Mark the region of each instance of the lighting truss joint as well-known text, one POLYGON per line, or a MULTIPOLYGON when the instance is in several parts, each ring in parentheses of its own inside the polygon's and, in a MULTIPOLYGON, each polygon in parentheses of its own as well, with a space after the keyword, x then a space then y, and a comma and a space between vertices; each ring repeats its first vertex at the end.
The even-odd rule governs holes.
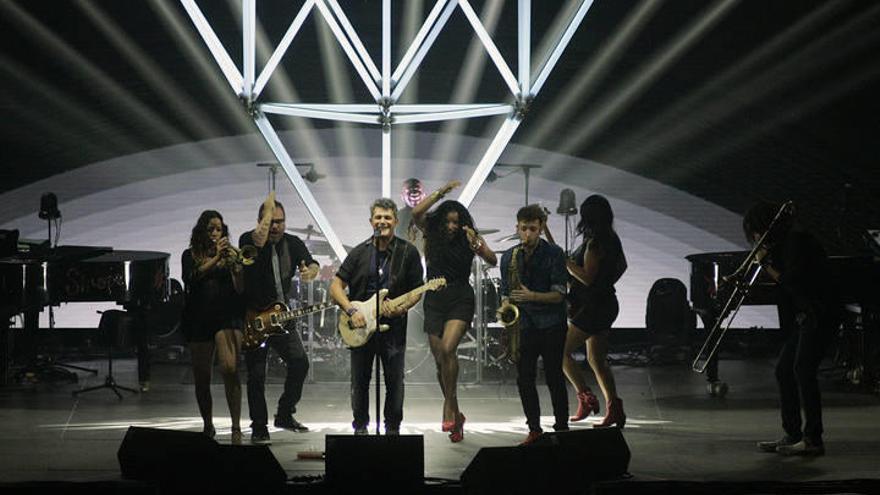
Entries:
POLYGON ((246 113, 250 118, 255 119, 262 114, 257 103, 253 98, 253 96, 243 94, 239 94, 238 97, 246 113))
POLYGON ((533 100, 534 99, 532 95, 518 95, 513 105, 513 113, 514 117, 518 120, 523 120, 528 112, 530 111, 533 100))

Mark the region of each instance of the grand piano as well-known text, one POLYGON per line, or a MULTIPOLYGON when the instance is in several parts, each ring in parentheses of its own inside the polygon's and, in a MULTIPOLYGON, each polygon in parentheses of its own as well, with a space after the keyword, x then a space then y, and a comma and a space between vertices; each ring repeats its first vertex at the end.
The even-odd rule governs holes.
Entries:
MULTIPOLYGON (((848 329, 857 332, 856 337, 864 344, 867 332, 877 333, 877 321, 880 316, 880 262, 877 257, 867 256, 829 256, 829 260, 841 302, 847 308, 847 323, 852 323, 848 329)), ((729 252, 701 253, 685 256, 691 264, 690 283, 690 300, 694 310, 700 317, 707 329, 713 325, 729 295, 722 282, 722 277, 734 273, 749 253, 745 251, 729 252)), ((743 305, 775 305, 777 289, 775 282, 763 272, 758 278, 744 301, 743 305)), ((718 381, 717 360, 707 366, 707 377, 710 382, 718 381)), ((872 368, 874 364, 864 362, 869 356, 856 356, 851 365, 872 368)))
POLYGON ((39 326, 38 314, 46 307, 57 306, 62 303, 99 302, 114 302, 130 310, 137 310, 150 307, 167 300, 170 294, 169 267, 169 254, 164 252, 115 250, 111 247, 89 246, 58 246, 51 248, 45 244, 16 243, 16 251, 0 258, 0 351, 3 361, 0 371, 0 384, 7 383, 11 357, 9 335, 10 317, 20 314, 24 315, 24 334, 31 339, 39 326))

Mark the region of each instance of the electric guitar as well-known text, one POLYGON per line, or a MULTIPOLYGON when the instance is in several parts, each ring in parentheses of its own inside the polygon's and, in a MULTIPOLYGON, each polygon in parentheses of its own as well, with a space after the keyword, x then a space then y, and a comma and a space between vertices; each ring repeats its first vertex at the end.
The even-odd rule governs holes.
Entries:
POLYGON ((262 310, 255 310, 247 309, 246 314, 246 323, 242 341, 242 349, 246 351, 255 349, 263 345, 269 337, 273 335, 287 333, 283 326, 286 322, 314 313, 335 307, 335 302, 324 302, 293 310, 283 303, 277 302, 262 310))
MULTIPOLYGON (((339 311, 338 329, 345 344, 350 347, 359 347, 364 345, 377 330, 382 331, 388 330, 388 325, 377 325, 376 308, 376 293, 371 298, 365 301, 356 301, 351 303, 366 320, 366 327, 354 328, 350 324, 351 319, 346 312, 339 311)), ((392 305, 400 304, 409 297, 419 295, 427 291, 438 290, 446 285, 445 277, 438 277, 429 281, 423 285, 390 301, 392 305)), ((383 288, 378 295, 380 308, 389 290, 383 288)))

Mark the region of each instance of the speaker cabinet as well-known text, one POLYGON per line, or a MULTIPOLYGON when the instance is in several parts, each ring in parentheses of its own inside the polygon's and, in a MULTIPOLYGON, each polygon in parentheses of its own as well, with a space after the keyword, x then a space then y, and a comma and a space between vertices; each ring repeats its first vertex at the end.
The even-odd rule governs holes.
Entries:
POLYGON ((328 435, 325 438, 325 479, 328 485, 338 488, 356 488, 360 491, 367 492, 377 489, 381 493, 386 493, 390 489, 394 492, 403 492, 424 486, 424 440, 422 435, 377 436, 328 435))
POLYGON ((221 445, 202 433, 137 427, 130 427, 117 453, 123 478, 144 481, 154 481, 163 486, 198 489, 216 492, 228 492, 245 488, 281 488, 286 480, 286 474, 267 446, 239 446, 221 445))
POLYGON ((630 452, 619 428, 605 428, 543 434, 533 445, 521 447, 494 447, 481 449, 462 474, 461 480, 468 493, 532 492, 537 493, 553 489, 555 493, 583 492, 594 481, 619 478, 627 472, 630 459, 630 452))

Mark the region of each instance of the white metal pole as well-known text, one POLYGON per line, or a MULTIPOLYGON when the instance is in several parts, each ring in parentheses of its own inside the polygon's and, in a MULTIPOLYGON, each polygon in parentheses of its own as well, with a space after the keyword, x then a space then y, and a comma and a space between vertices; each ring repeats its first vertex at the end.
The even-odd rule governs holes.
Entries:
POLYGON ((345 249, 308 187, 296 168, 295 164, 268 119, 262 114, 256 114, 255 123, 281 166, 296 190, 311 215, 336 255, 340 260, 345 259, 346 253, 345 249))

